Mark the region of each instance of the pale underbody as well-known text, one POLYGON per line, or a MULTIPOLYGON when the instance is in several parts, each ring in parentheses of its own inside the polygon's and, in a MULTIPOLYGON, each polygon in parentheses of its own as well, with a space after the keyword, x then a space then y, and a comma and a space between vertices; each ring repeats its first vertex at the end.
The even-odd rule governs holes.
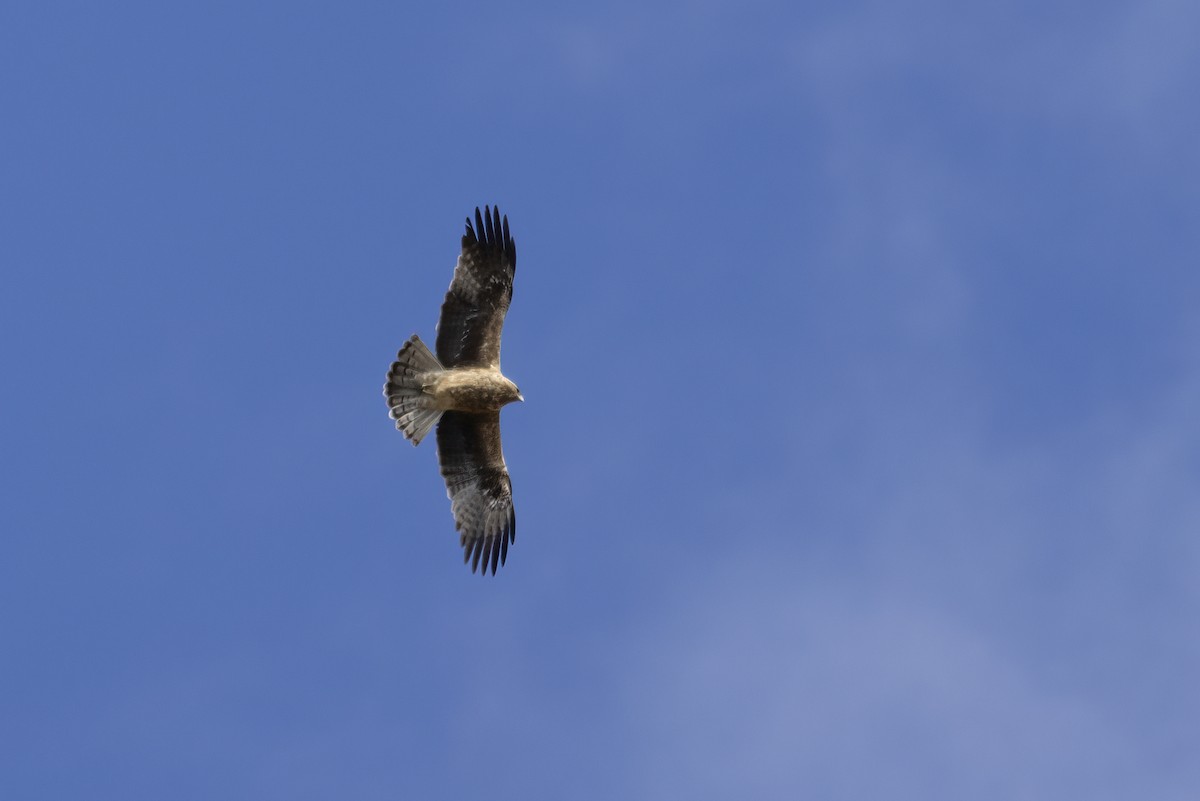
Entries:
POLYGON ((432 397, 436 409, 444 411, 482 412, 495 411, 508 403, 523 400, 515 384, 503 376, 498 370, 490 368, 454 368, 443 372, 425 374, 422 388, 424 393, 432 397))

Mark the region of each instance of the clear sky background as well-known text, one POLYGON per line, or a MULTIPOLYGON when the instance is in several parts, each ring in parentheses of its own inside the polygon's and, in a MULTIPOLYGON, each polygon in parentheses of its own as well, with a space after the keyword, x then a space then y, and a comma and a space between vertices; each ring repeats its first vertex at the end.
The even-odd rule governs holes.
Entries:
POLYGON ((871 799, 1197 799, 1200 790, 1200 13, 1193 2, 712 2, 692 3, 7 3, 0 13, 0 466, 0 796, 6 799, 871 799), (431 340, 467 213, 487 202, 508 213, 520 255, 502 365, 528 399, 502 413, 520 529, 506 568, 484 579, 463 567, 432 443, 413 449, 391 425, 379 389, 396 348, 414 331, 431 340))

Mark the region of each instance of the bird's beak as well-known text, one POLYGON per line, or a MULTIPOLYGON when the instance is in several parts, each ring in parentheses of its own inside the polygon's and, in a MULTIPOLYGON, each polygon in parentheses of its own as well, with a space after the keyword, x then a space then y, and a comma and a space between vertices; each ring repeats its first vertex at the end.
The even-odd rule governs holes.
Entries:
POLYGON ((520 394, 518 394, 517 399, 519 402, 523 402, 524 400, 523 396, 520 394))

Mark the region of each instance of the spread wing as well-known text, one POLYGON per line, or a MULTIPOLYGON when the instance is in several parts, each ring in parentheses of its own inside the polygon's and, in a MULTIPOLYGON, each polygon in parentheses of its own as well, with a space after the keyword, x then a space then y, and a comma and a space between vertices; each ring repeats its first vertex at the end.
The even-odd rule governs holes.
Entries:
POLYGON ((454 276, 443 304, 437 329, 436 354, 445 367, 473 365, 499 367, 501 333, 505 315, 511 302, 516 259, 515 243, 510 236, 507 217, 501 218, 499 210, 485 208, 483 215, 476 207, 474 228, 468 217, 454 276))
POLYGON ((482 559, 484 574, 490 567, 492 573, 505 562, 509 544, 515 541, 515 515, 512 502, 511 483, 502 454, 499 412, 473 413, 446 411, 438 424, 437 437, 439 460, 464 554, 464 562, 471 561, 473 573, 482 559))

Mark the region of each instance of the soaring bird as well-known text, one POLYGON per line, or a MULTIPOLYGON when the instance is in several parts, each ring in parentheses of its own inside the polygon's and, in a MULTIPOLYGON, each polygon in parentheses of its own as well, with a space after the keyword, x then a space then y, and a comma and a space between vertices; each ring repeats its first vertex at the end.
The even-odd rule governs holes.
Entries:
POLYGON ((468 216, 452 281, 441 308, 434 355, 415 333, 403 344, 390 368, 383 391, 394 425, 417 446, 436 424, 439 462, 466 561, 474 572, 482 562, 484 575, 505 563, 509 544, 515 541, 515 517, 510 479, 502 452, 499 411, 505 404, 524 400, 517 386, 499 371, 502 326, 511 301, 517 249, 510 234, 507 217, 486 206, 482 214, 476 207, 474 227, 468 216))

